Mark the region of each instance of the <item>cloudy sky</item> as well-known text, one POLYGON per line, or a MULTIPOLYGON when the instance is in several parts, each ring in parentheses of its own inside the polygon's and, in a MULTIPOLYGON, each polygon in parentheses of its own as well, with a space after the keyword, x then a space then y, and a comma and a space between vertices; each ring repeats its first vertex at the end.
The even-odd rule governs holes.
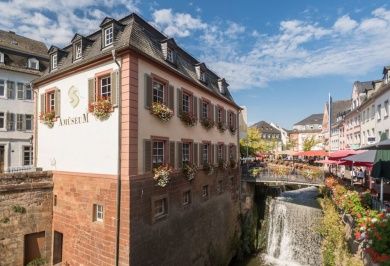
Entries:
POLYGON ((88 34, 98 29, 100 23, 106 15, 118 19, 132 12, 136 12, 160 29, 167 35, 176 39, 178 43, 194 56, 205 62, 207 66, 228 80, 232 92, 238 104, 247 106, 249 115, 248 120, 252 123, 262 120, 277 123, 289 128, 296 122, 313 113, 321 113, 329 92, 336 99, 350 98, 352 82, 379 79, 384 65, 390 64, 390 6, 384 1, 357 0, 341 1, 336 0, 318 1, 228 1, 206 0, 192 1, 82 0, 44 0, 24 1, 20 0, 8 1, 0 0, 0 10, 5 10, 0 21, 0 29, 16 31, 16 33, 44 41, 48 47, 52 44, 63 46, 69 43, 75 33, 88 34))

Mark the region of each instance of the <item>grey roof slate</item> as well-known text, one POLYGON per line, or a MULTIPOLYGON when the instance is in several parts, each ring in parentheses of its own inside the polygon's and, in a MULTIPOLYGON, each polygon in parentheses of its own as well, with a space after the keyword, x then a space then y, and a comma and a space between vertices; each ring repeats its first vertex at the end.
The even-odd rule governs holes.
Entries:
POLYGON ((355 81, 354 85, 356 86, 360 94, 361 93, 365 93, 367 91, 374 89, 373 82, 374 81, 364 81, 366 82, 355 81))
MULTIPOLYGON (((343 100, 333 101, 332 104, 332 121, 335 122, 336 122, 336 118, 340 115, 342 115, 346 113, 350 110, 352 101, 351 99, 347 100, 343 100)), ((328 108, 328 103, 326 103, 326 108, 328 108)))
POLYGON ((280 131, 265 121, 259 121, 251 126, 251 128, 257 128, 261 133, 265 133, 280 134, 280 131))
POLYGON ((323 120, 323 113, 319 114, 313 114, 298 122, 293 125, 312 125, 317 124, 321 125, 323 120))
MULTIPOLYGON (((121 25, 114 37, 114 42, 112 48, 106 49, 101 48, 102 38, 101 29, 85 37, 90 40, 87 46, 83 51, 83 59, 74 61, 72 55, 72 44, 60 49, 64 54, 58 58, 58 63, 57 70, 50 72, 47 70, 43 77, 39 78, 36 82, 42 81, 64 71, 95 60, 102 57, 111 55, 111 49, 119 50, 129 48, 145 55, 186 78, 204 88, 215 93, 217 96, 225 98, 237 106, 228 90, 223 94, 219 93, 218 82, 219 76, 209 69, 206 72, 207 80, 206 84, 198 80, 195 68, 195 65, 201 63, 180 47, 175 47, 175 52, 178 54, 176 66, 165 60, 161 46, 161 42, 170 39, 136 14, 133 13, 117 21, 121 25)), ((106 25, 110 18, 105 18, 102 23, 106 25)))

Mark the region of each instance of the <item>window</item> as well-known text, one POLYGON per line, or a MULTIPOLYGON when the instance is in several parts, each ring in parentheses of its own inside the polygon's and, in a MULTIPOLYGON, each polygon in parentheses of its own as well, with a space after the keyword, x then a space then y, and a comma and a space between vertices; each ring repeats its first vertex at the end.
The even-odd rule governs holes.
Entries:
POLYGON ((16 126, 18 131, 22 131, 23 129, 23 115, 21 114, 17 114, 17 121, 16 126))
POLYGON ((33 121, 33 115, 30 115, 26 114, 25 117, 25 129, 29 131, 33 130, 32 129, 33 121))
POLYGON ((184 205, 189 205, 191 202, 191 192, 189 189, 187 192, 186 190, 183 194, 183 198, 182 203, 184 205))
POLYGON ((203 163, 208 163, 208 159, 209 145, 207 144, 203 144, 202 153, 202 159, 203 163))
POLYGON ((380 103, 377 107, 377 120, 381 120, 381 105, 380 103))
POLYGON ((219 146, 218 144, 217 155, 218 161, 222 160, 223 158, 223 146, 221 143, 219 146))
POLYGON ((80 59, 82 56, 82 46, 81 42, 79 42, 75 44, 75 60, 80 59))
POLYGON ((372 105, 371 110, 371 119, 374 119, 375 115, 375 105, 372 105))
POLYGON ((384 103, 384 118, 387 118, 389 115, 389 102, 387 99, 384 103))
POLYGON ((190 162, 190 143, 183 143, 182 146, 182 161, 183 163, 187 163, 190 162))
POLYGON ((190 113, 190 95, 186 94, 188 93, 183 93, 183 98, 182 96, 183 101, 182 104, 183 112, 186 113, 190 113))
POLYGON ((5 114, 4 112, 0 112, 0 129, 4 129, 5 127, 5 114))
POLYGON ((229 159, 233 159, 234 153, 234 146, 230 145, 229 148, 229 159))
POLYGON ((24 146, 23 149, 23 166, 28 166, 33 164, 33 147, 31 146, 24 146))
POLYGON ((200 71, 200 79, 202 82, 206 82, 206 75, 205 71, 201 70, 200 71))
POLYGON ((174 54, 173 50, 168 48, 167 51, 167 60, 172 63, 174 62, 174 54))
POLYGON ((154 201, 154 217, 158 219, 159 218, 161 218, 167 215, 168 212, 167 207, 167 198, 163 198, 154 201))
MULTIPOLYGON (((232 127, 234 127, 233 115, 234 114, 230 112, 229 115, 229 125, 232 127)), ((269 136, 268 137, 269 139, 269 136)))
POLYGON ((7 84, 7 98, 10 99, 14 99, 15 97, 15 83, 12 81, 8 81, 7 84))
POLYGON ((207 198, 209 194, 208 187, 208 185, 206 185, 202 187, 202 196, 203 198, 207 198))
POLYGON ((153 167, 155 167, 164 163, 164 141, 153 141, 152 157, 152 161, 153 167))
POLYGON ((111 95, 111 77, 109 76, 104 77, 100 78, 100 94, 99 96, 103 99, 110 99, 111 95))
POLYGON ((39 70, 39 62, 38 60, 34 58, 30 58, 29 60, 28 58, 28 68, 32 69, 39 70))
POLYGON ((106 47, 112 44, 113 42, 113 26, 111 26, 105 29, 104 30, 104 46, 106 47))
POLYGON ((153 80, 153 102, 158 103, 164 103, 164 84, 155 80, 153 80))
POLYGON ((57 58, 57 53, 56 53, 52 55, 51 58, 51 68, 52 70, 57 69, 57 60, 58 56, 57 58))
POLYGON ((5 82, 4 80, 0 80, 0 97, 5 97, 5 82))
POLYGON ((4 63, 4 53, 0 53, 0 63, 4 63))
POLYGON ((47 93, 47 112, 51 112, 55 111, 55 92, 53 91, 47 93))
POLYGON ((25 99, 27 100, 31 100, 33 99, 32 94, 32 90, 30 86, 29 85, 25 87, 25 99))
POLYGON ((16 130, 15 129, 15 114, 11 113, 8 113, 7 116, 7 130, 12 131, 16 130))
POLYGON ((22 83, 17 83, 17 99, 22 99, 23 101, 24 97, 24 84, 22 83))
POLYGON ((218 108, 217 111, 217 122, 221 123, 222 121, 222 108, 218 108))
POLYGON ((209 105, 208 102, 203 101, 202 104, 202 117, 203 119, 208 118, 208 109, 209 105))
POLYGON ((94 215, 93 220, 95 222, 103 222, 104 216, 104 210, 103 205, 98 204, 94 204, 93 207, 93 211, 94 215))

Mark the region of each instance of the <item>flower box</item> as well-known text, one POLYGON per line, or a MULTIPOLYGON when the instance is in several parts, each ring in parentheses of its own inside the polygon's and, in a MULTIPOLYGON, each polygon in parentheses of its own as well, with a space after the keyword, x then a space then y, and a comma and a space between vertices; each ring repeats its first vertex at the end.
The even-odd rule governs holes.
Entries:
POLYGON ((40 121, 44 124, 50 128, 52 128, 54 125, 55 117, 55 113, 54 111, 50 111, 52 112, 41 113, 39 117, 40 121))
POLYGON ((191 127, 195 125, 196 123, 196 117, 194 115, 187 112, 183 112, 180 117, 181 121, 187 126, 191 127))
POLYGON ((105 120, 106 120, 110 117, 113 107, 109 99, 107 98, 100 98, 95 101, 95 102, 90 104, 89 109, 96 118, 102 121, 105 120))
POLYGON ((165 122, 169 121, 172 117, 173 115, 173 111, 168 107, 165 104, 157 102, 153 102, 151 107, 150 109, 150 113, 152 114, 160 120, 164 122, 165 122))
POLYGON ((214 128, 214 123, 211 119, 207 118, 202 118, 201 121, 202 126, 208 130, 212 128, 213 126, 214 128))
POLYGON ((153 170, 153 174, 154 174, 153 178, 157 183, 158 186, 162 187, 166 187, 170 180, 170 175, 172 172, 172 170, 169 165, 161 165, 159 166, 154 168, 153 170))
POLYGON ((195 177, 196 174, 198 170, 197 166, 193 164, 189 163, 184 163, 183 165, 182 172, 184 176, 188 181, 192 181, 195 177))

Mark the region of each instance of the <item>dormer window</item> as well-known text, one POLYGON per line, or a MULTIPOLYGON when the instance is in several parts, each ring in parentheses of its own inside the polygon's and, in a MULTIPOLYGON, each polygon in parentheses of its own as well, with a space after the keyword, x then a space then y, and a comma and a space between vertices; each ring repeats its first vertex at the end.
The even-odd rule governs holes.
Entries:
POLYGON ((1 53, 0 51, 0 63, 4 63, 4 53, 1 53))
POLYGON ((225 80, 224 78, 218 80, 218 85, 219 91, 221 94, 225 94, 226 92, 227 87, 228 85, 225 80))
POLYGON ((195 64, 195 68, 198 80, 204 83, 206 83, 207 82, 206 77, 206 67, 204 63, 200 63, 196 65, 195 64))
POLYGON ((31 58, 29 59, 28 60, 28 68, 32 69, 39 70, 39 61, 35 58, 31 58))
POLYGON ((173 50, 168 48, 167 51, 167 59, 166 57, 167 61, 168 61, 172 63, 174 63, 174 52, 173 50))
POLYGON ((51 68, 52 70, 57 69, 57 57, 58 59, 57 53, 55 53, 51 55, 51 68))
POLYGON ((110 46, 113 42, 113 27, 112 25, 104 29, 104 47, 110 46))
POLYGON ((82 46, 81 41, 77 43, 76 42, 74 49, 75 56, 75 60, 80 59, 82 56, 82 46))
POLYGON ((200 73, 200 78, 199 78, 202 82, 206 82, 206 75, 205 71, 201 70, 200 73))

